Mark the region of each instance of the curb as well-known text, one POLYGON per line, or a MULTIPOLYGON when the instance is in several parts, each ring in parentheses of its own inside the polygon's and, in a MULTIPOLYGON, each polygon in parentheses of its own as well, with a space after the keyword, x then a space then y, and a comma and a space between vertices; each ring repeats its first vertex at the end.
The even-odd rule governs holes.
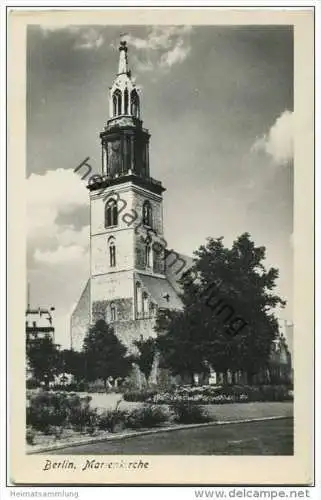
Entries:
POLYGON ((186 429, 200 428, 221 425, 225 425, 245 423, 261 421, 275 420, 282 419, 293 418, 293 416, 272 416, 270 417, 251 418, 228 421, 217 421, 195 424, 182 424, 174 426, 161 428, 156 428, 143 431, 137 431, 130 433, 124 433, 116 435, 108 435, 104 437, 100 436, 77 441, 72 443, 56 444, 34 450, 30 450, 25 453, 28 455, 38 454, 61 449, 91 444, 108 441, 116 441, 132 437, 136 437, 153 434, 156 434, 164 432, 169 432, 186 429))

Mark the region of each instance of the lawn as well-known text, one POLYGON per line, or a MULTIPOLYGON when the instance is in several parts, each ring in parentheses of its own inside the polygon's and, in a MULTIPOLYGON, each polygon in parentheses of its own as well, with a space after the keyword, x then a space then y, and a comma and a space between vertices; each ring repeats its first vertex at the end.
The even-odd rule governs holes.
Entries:
POLYGON ((283 418, 277 420, 221 425, 186 429, 147 435, 126 438, 118 441, 107 441, 91 444, 61 449, 50 454, 72 454, 76 455, 81 454, 108 454, 175 455, 293 455, 293 418, 283 418))

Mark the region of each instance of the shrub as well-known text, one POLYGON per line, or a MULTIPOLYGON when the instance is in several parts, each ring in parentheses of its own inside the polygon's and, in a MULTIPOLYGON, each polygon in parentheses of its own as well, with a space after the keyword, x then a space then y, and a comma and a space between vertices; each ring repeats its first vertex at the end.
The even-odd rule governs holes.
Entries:
POLYGON ((80 430, 82 430, 86 427, 90 428, 95 425, 97 416, 95 411, 90 408, 90 397, 81 398, 78 394, 59 393, 42 391, 30 397, 26 411, 27 424, 38 430, 47 434, 52 433, 56 435, 60 432, 56 429, 64 426, 71 425, 80 430))
POLYGON ((186 424, 199 423, 203 423, 211 421, 212 419, 207 412, 202 406, 195 404, 187 402, 178 402, 173 405, 173 409, 175 414, 175 421, 179 423, 186 424))
POLYGON ((163 409, 162 407, 154 405, 144 405, 143 407, 135 409, 128 415, 126 422, 126 426, 133 429, 145 428, 156 427, 164 423, 169 420, 170 416, 169 412, 163 409))
POLYGON ((123 398, 125 401, 130 402, 145 402, 152 399, 157 393, 157 391, 156 390, 152 390, 144 389, 146 390, 134 391, 129 391, 124 393, 123 398))
POLYGON ((40 393, 30 399, 29 405, 26 410, 26 423, 35 429, 43 432, 46 434, 50 433, 50 428, 53 426, 63 426, 67 417, 67 410, 64 404, 59 405, 59 400, 48 393, 40 393))
POLYGON ((291 396, 290 392, 287 386, 283 385, 273 386, 268 386, 264 385, 266 386, 261 386, 260 389, 262 396, 262 400, 265 401, 284 401, 293 399, 293 395, 291 396))
POLYGON ((63 426, 56 426, 52 428, 52 433, 55 437, 57 439, 61 438, 62 434, 63 434, 64 428, 63 426))
POLYGON ((26 382, 26 388, 29 389, 34 389, 38 387, 39 387, 39 386, 38 382, 34 379, 28 379, 26 382))
POLYGON ((34 429, 30 428, 27 428, 26 435, 26 441, 28 445, 34 445, 35 436, 35 432, 34 429))
POLYGON ((70 413, 69 420, 72 427, 77 431, 81 431, 88 430, 92 433, 97 426, 98 420, 98 416, 96 411, 90 408, 74 407, 70 413))
POLYGON ((88 430, 92 433, 97 426, 98 418, 97 411, 92 409, 90 406, 91 397, 87 396, 82 398, 76 394, 71 394, 68 399, 69 401, 69 408, 68 421, 75 430, 79 431, 88 430))
POLYGON ((100 414, 98 418, 98 427, 103 430, 106 430, 112 433, 115 432, 116 427, 122 425, 124 426, 128 416, 128 413, 122 410, 116 409, 114 410, 107 410, 100 414))
POLYGON ((84 382, 73 382, 69 384, 55 384, 51 386, 51 390, 56 391, 75 392, 85 392, 87 389, 87 384, 84 382))

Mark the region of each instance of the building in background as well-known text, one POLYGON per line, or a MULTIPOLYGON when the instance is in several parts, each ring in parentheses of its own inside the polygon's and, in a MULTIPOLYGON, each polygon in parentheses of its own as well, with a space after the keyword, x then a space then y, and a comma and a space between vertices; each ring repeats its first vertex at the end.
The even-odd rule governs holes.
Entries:
MULTIPOLYGON (((268 368, 268 382, 275 383, 289 383, 293 382, 292 356, 289 347, 286 329, 286 325, 290 323, 285 320, 280 319, 278 320, 279 326, 279 331, 277 336, 273 343, 268 368)), ((293 324, 291 324, 291 325, 293 329, 293 324)))
POLYGON ((278 321, 279 325, 279 331, 285 339, 288 347, 291 353, 293 353, 293 342, 294 326, 292 322, 286 319, 281 319, 281 317, 278 321))
MULTIPOLYGON (((29 365, 27 353, 29 348, 34 344, 47 336, 49 336, 52 340, 54 344, 55 341, 55 329, 53 323, 53 312, 55 309, 54 307, 48 308, 44 308, 40 307, 36 308, 31 308, 29 303, 26 312, 26 318, 25 322, 26 330, 26 376, 27 380, 32 378, 33 375, 29 365)), ((61 346, 57 345, 55 346, 58 348, 61 346)))
POLYGON ((54 343, 55 337, 55 329, 53 325, 53 314, 54 308, 44 308, 40 307, 36 308, 31 308, 28 306, 26 313, 26 339, 27 343, 29 343, 42 338, 49 335, 54 343))

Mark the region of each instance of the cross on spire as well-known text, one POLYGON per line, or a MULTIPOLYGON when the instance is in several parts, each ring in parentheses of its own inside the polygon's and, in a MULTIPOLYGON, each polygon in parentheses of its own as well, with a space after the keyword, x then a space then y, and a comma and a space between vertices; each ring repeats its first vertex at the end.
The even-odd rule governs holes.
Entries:
POLYGON ((126 33, 121 33, 120 36, 121 37, 119 49, 120 53, 119 60, 118 74, 127 74, 129 73, 128 62, 127 53, 128 49, 126 40, 123 39, 123 37, 128 34, 126 33))

